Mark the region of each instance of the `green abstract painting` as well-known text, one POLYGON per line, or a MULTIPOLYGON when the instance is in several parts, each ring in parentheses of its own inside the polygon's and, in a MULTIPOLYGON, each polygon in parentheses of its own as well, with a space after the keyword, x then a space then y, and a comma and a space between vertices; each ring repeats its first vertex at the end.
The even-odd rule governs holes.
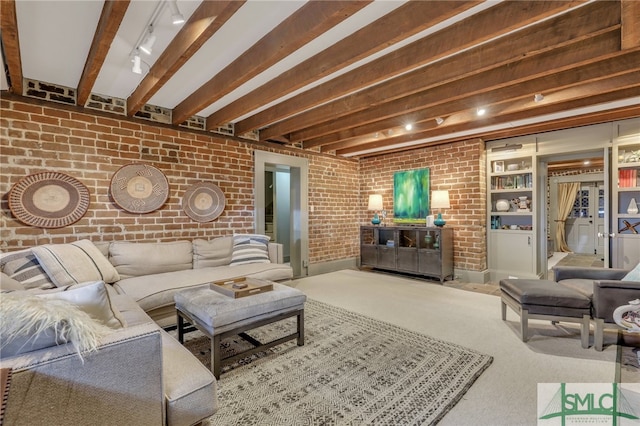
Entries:
POLYGON ((430 170, 426 168, 422 169, 403 171, 394 173, 394 203, 393 207, 395 223, 413 223, 424 222, 429 213, 430 197, 430 170))

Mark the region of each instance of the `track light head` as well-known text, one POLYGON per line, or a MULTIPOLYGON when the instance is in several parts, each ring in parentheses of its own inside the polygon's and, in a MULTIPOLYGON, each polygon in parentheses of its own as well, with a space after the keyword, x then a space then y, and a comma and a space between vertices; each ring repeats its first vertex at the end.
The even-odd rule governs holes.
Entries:
POLYGON ((156 36, 152 34, 151 26, 147 37, 145 38, 143 42, 139 47, 140 51, 148 55, 152 54, 152 49, 154 42, 155 44, 156 36))
POLYGON ((172 0, 169 2, 169 6, 171 10, 172 18, 172 22, 174 25, 178 25, 184 23, 185 21, 184 17, 180 12, 177 5, 177 1, 176 0, 172 0))
POLYGON ((132 60, 133 63, 132 72, 136 74, 140 74, 142 73, 141 64, 141 59, 139 55, 137 53, 132 60))

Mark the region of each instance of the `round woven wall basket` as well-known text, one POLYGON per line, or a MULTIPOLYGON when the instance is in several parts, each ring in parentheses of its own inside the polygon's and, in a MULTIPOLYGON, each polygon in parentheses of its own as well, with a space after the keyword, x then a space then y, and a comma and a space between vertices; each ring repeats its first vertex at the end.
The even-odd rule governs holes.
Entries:
POLYGON ((167 201, 169 194, 169 185, 166 177, 158 168, 145 164, 131 164, 122 167, 116 171, 111 180, 110 187, 110 191, 115 204, 124 210, 131 213, 148 213, 158 209, 167 201))
POLYGON ((82 218, 88 209, 90 200, 89 192, 86 186, 72 176, 57 172, 42 172, 26 176, 13 186, 8 195, 9 208, 14 216, 24 224, 44 228, 59 228, 73 224, 82 218))
POLYGON ((208 182, 201 182, 193 185, 186 190, 182 202, 182 207, 186 214, 193 220, 197 222, 209 222, 215 220, 224 210, 226 203, 226 199, 221 189, 215 184, 208 182))

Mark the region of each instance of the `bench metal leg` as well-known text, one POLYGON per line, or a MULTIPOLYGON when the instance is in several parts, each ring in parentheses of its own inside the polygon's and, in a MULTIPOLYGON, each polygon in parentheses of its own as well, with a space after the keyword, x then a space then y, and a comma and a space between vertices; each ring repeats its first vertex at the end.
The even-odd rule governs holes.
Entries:
POLYGON ((298 313, 297 318, 297 346, 303 346, 304 344, 304 310, 303 310, 298 313))
POLYGON ((181 344, 184 343, 184 319, 181 314, 180 311, 177 311, 177 322, 178 340, 181 344))
POLYGON ((604 337, 604 319, 595 319, 594 342, 594 346, 596 351, 602 351, 603 349, 604 341, 603 343, 604 337))
POLYGON ((520 314, 521 318, 520 328, 521 336, 522 341, 525 342, 528 340, 528 310, 524 309, 522 309, 520 314))
POLYGON ((582 348, 588 348, 589 346, 590 324, 590 316, 588 315, 583 315, 583 318, 581 324, 581 338, 582 348))
POLYGON ((505 299, 501 299, 501 317, 503 321, 506 321, 506 318, 507 306, 504 300, 505 299))
POLYGON ((216 379, 220 380, 221 368, 221 356, 220 349, 221 339, 221 335, 215 335, 211 340, 211 361, 212 371, 216 379))

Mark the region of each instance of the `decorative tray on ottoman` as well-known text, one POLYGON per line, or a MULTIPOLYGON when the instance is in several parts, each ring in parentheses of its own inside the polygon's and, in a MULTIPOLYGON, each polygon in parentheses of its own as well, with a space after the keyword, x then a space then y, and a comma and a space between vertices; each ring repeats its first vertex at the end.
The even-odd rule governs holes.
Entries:
POLYGON ((273 285, 271 281, 262 280, 246 277, 241 277, 228 280, 215 281, 210 284, 211 289, 227 296, 234 298, 239 298, 266 292, 273 290, 273 285))

